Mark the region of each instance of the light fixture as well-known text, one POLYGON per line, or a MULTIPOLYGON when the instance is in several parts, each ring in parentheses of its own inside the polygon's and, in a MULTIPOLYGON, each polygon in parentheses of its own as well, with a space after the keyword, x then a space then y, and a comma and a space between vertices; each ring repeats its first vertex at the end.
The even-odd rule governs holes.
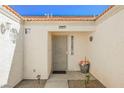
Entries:
POLYGON ((25 28, 25 34, 28 34, 31 30, 31 28, 25 28))
POLYGON ((90 36, 89 39, 91 43, 93 40, 93 36, 90 36))

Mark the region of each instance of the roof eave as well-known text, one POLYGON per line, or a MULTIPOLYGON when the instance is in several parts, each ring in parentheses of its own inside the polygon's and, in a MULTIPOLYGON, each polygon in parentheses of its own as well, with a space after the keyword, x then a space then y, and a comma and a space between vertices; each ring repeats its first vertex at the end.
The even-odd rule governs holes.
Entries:
POLYGON ((8 5, 4 5, 2 6, 8 10, 21 19, 25 21, 96 21, 97 20, 104 15, 115 6, 113 5, 112 5, 108 8, 101 14, 97 16, 22 16, 10 7, 8 5))

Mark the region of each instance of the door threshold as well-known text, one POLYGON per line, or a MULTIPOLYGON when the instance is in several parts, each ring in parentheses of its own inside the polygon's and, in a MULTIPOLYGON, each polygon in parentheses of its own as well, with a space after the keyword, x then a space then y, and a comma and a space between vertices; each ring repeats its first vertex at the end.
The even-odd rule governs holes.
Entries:
POLYGON ((53 74, 66 74, 66 71, 53 71, 53 74))

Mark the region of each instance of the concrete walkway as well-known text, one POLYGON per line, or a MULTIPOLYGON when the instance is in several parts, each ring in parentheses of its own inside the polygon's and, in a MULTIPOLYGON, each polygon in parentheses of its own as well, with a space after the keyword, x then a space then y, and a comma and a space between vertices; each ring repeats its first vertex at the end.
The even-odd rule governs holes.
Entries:
MULTIPOLYGON (((23 80, 14 87, 17 88, 45 88, 43 87, 48 88, 69 88, 67 87, 74 88, 79 88, 81 87, 82 89, 82 85, 80 84, 81 80, 85 80, 85 75, 80 72, 72 71, 74 72, 68 72, 65 74, 51 74, 49 79, 47 80, 41 80, 40 83, 36 80, 25 79, 23 80)), ((93 83, 91 81, 91 84, 93 88, 95 83, 96 84, 95 86, 97 85, 99 88, 98 83, 99 82, 93 83)), ((95 79, 91 74, 90 76, 90 80, 95 80, 95 79)))
POLYGON ((68 81, 66 80, 53 80, 49 79, 46 83, 45 88, 68 88, 68 81))
MULTIPOLYGON (((48 80, 47 81, 45 85, 45 88, 68 88, 68 80, 84 80, 85 79, 85 75, 81 74, 83 73, 77 72, 68 72, 65 74, 52 74, 48 80)), ((94 80, 95 78, 91 76, 91 80, 94 80)))

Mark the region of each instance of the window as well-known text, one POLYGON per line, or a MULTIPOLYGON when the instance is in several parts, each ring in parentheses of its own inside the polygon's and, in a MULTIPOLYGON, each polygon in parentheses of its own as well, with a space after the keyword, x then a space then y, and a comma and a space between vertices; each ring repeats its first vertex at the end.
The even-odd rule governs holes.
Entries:
POLYGON ((71 36, 71 55, 74 55, 74 36, 71 36))

